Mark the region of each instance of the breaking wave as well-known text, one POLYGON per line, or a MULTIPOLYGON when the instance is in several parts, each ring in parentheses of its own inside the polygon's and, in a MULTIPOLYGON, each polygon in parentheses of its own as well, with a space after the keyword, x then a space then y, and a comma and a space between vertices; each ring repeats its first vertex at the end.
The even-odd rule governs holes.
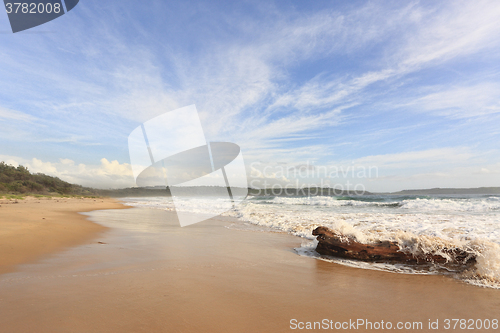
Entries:
MULTIPOLYGON (((418 274, 450 274, 462 280, 472 284, 500 289, 500 198, 495 196, 461 198, 449 197, 388 196, 339 197, 260 197, 250 198, 230 211, 223 214, 260 227, 264 230, 271 230, 289 233, 307 239, 307 244, 296 250, 301 254, 356 267, 418 274), (458 248, 476 258, 472 265, 459 265, 431 263, 427 265, 409 265, 377 263, 367 263, 321 256, 312 249, 315 239, 311 231, 320 226, 324 226, 344 235, 352 237, 362 243, 372 243, 380 241, 389 241, 396 242, 402 251, 409 253, 439 255, 447 259, 446 249, 458 248)), ((129 205, 171 210, 183 210, 188 209, 193 212, 209 212, 217 203, 212 200, 201 198, 185 199, 189 204, 177 201, 175 209, 171 200, 167 198, 128 198, 129 205)))

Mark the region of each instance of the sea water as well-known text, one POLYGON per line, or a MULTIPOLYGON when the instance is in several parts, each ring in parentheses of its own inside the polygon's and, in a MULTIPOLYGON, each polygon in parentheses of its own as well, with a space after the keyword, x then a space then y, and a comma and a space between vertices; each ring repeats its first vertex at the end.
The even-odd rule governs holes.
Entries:
MULTIPOLYGON (((448 274, 472 284, 494 288, 500 288, 500 196, 492 195, 405 196, 387 195, 366 195, 360 196, 264 197, 251 197, 222 215, 235 217, 244 224, 260 225, 261 230, 286 232, 304 238, 303 247, 296 249, 299 254, 356 267, 414 274, 448 274), (431 263, 424 265, 408 265, 384 263, 368 263, 322 256, 314 251, 316 244, 312 231, 319 226, 326 226, 341 234, 355 238, 360 243, 370 243, 381 241, 395 241, 402 251, 413 253, 435 254, 448 257, 444 249, 458 248, 476 257, 476 262, 472 265, 459 265, 431 263)), ((127 198, 123 200, 129 205, 168 210, 185 210, 193 212, 209 212, 224 202, 206 198, 187 198, 176 201, 175 209, 171 198, 165 197, 127 198)))

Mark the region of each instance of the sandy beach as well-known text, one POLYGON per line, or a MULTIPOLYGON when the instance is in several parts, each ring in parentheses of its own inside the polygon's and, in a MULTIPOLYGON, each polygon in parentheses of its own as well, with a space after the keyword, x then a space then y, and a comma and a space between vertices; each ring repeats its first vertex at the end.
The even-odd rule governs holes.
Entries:
MULTIPOLYGON (((500 319, 500 291, 472 286, 445 276, 407 275, 352 268, 298 255, 294 250, 304 240, 287 234, 264 232, 231 219, 219 217, 181 229, 173 213, 151 209, 103 210, 87 213, 93 223, 73 211, 76 206, 78 210, 104 209, 116 204, 110 201, 77 203, 48 201, 2 205, 2 235, 13 234, 16 225, 31 225, 25 215, 31 206, 31 216, 46 217, 47 223, 59 216, 59 222, 47 225, 52 231, 44 234, 58 235, 59 252, 51 252, 32 241, 42 234, 41 228, 30 227, 29 232, 16 232, 16 240, 30 242, 31 254, 17 255, 17 261, 2 259, 10 265, 29 260, 26 264, 16 266, 16 271, 0 275, 0 321, 4 332, 274 332, 307 331, 307 323, 320 322, 324 325, 319 331, 335 331, 335 323, 365 323, 350 331, 370 331, 370 327, 391 324, 393 331, 399 323, 423 323, 405 331, 430 331, 428 324, 437 322, 440 331, 444 330, 447 319, 500 319), (65 236, 62 232, 67 229, 72 231, 65 236), (64 223, 79 225, 70 228, 64 223), (40 252, 32 251, 40 246, 40 252)), ((2 247, 5 240, 12 237, 2 236, 2 247)))
POLYGON ((90 240, 97 234, 105 229, 104 227, 89 221, 83 216, 76 213, 102 209, 128 208, 111 199, 103 198, 96 199, 90 198, 43 198, 27 197, 23 199, 0 199, 0 274, 13 270, 16 264, 24 263, 39 258, 44 255, 70 246, 78 245, 90 240))

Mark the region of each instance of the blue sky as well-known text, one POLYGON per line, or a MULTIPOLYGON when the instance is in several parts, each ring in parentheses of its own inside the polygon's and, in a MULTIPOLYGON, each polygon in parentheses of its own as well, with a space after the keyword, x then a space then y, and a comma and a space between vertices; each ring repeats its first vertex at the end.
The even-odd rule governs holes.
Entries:
MULTIPOLYGON (((78 6, 66 15, 29 31, 12 34, 6 14, 0 14, 0 160, 28 166, 31 171, 47 173, 75 183, 106 188, 134 185, 128 153, 127 136, 144 121, 177 108, 196 103, 208 141, 233 141, 241 146, 251 180, 268 178, 271 183, 292 184, 296 180, 278 171, 298 167, 324 166, 343 170, 377 167, 377 176, 330 179, 331 184, 360 183, 369 191, 393 191, 412 188, 500 186, 500 1, 395 1, 391 2, 291 1, 234 2, 230 1, 119 1, 81 0, 78 6)), ((301 183, 316 182, 320 179, 300 179, 301 183)))

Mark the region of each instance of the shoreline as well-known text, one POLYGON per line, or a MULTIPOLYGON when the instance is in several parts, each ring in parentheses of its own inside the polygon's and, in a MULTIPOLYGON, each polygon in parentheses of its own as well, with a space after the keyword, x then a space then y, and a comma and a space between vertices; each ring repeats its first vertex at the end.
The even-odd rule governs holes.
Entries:
POLYGON ((86 216, 79 213, 105 209, 125 209, 130 207, 122 205, 118 201, 108 198, 81 198, 77 197, 67 198, 37 198, 28 196, 23 199, 0 199, 0 274, 11 272, 15 270, 17 265, 32 262, 43 257, 60 251, 66 248, 82 244, 90 241, 107 228, 88 220, 86 216))
MULTIPOLYGON (((377 323, 422 323, 422 331, 427 331, 429 324, 437 322, 442 332, 446 319, 500 320, 500 294, 498 290, 476 287, 441 275, 411 275, 354 268, 299 255, 293 250, 301 244, 301 239, 290 234, 261 232, 232 218, 219 217, 181 228, 174 213, 144 208, 133 208, 124 210, 98 210, 84 215, 106 231, 94 236, 92 241, 44 258, 32 264, 21 265, 16 272, 0 275, 0 319, 5 330, 11 332, 173 332, 294 332, 294 325, 302 326, 327 319, 335 324, 361 320, 377 323)), ((358 331, 367 331, 362 325, 358 331)))

